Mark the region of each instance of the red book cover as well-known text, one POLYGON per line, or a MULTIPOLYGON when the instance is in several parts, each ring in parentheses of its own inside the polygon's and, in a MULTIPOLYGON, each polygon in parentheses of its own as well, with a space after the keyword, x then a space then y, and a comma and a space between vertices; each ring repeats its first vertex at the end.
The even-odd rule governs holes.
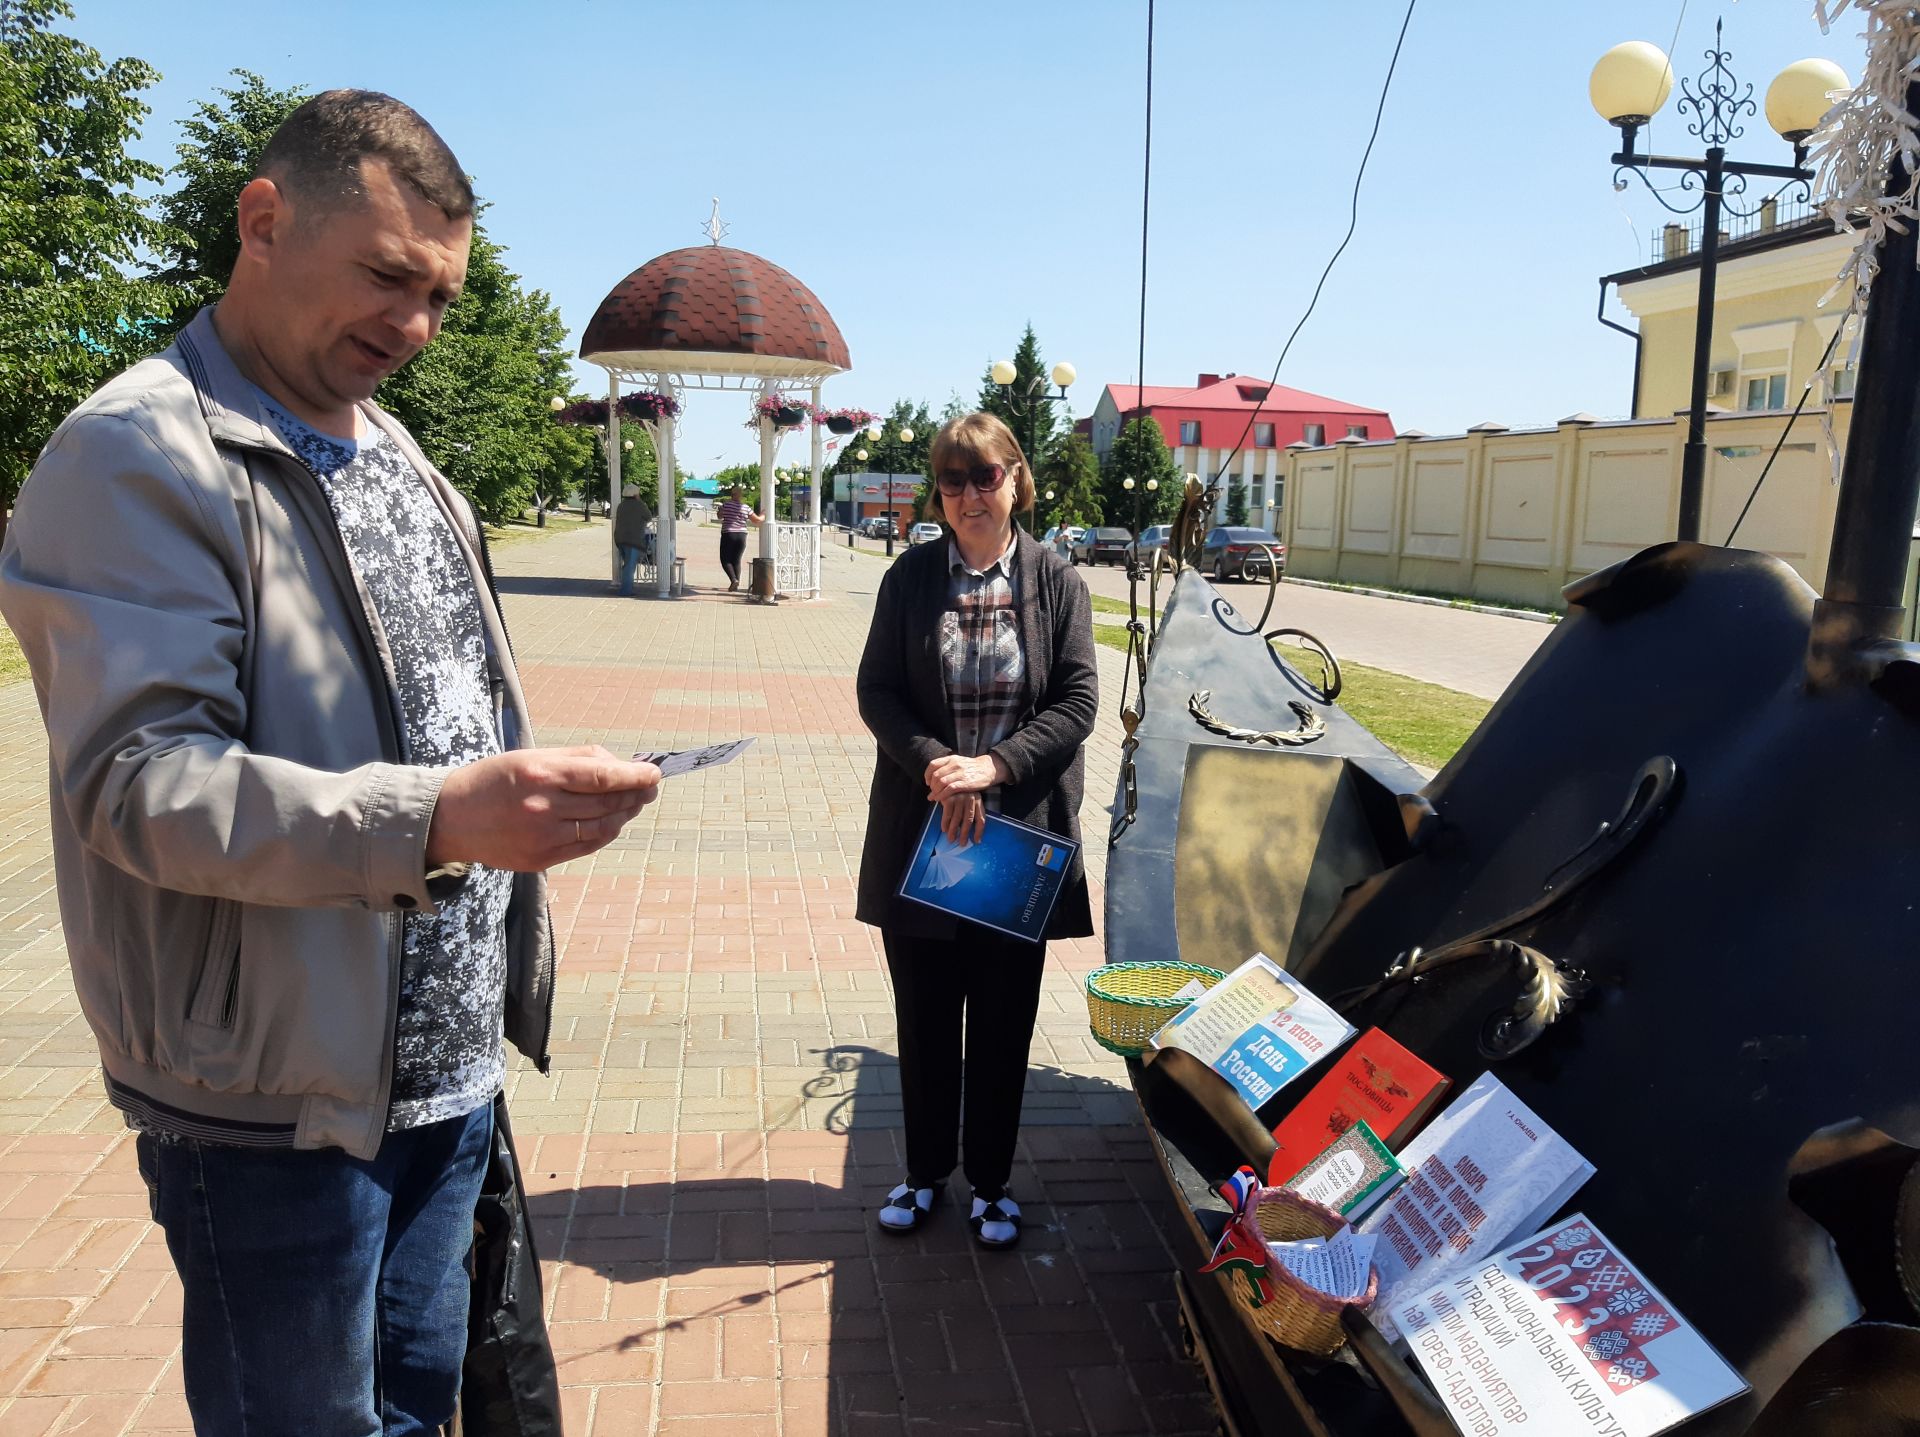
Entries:
POLYGON ((1366 1029, 1272 1132, 1278 1147, 1269 1167, 1268 1184, 1279 1186, 1294 1176, 1358 1120, 1363 1118, 1388 1147, 1396 1151, 1410 1139, 1450 1085, 1450 1080, 1423 1062, 1379 1028, 1366 1029))

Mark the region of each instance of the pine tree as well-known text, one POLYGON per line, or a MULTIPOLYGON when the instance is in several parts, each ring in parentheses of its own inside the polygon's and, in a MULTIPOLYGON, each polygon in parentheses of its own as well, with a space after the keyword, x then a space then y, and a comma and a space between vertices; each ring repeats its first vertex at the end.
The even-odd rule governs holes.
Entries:
POLYGON ((1029 322, 1012 358, 1016 372, 1012 385, 1003 387, 993 382, 990 368, 983 377, 979 408, 1000 417, 1009 427, 1037 470, 1054 445, 1057 426, 1052 406, 1043 399, 1052 387, 1034 330, 1029 322))
POLYGON ((1054 448, 1038 471, 1035 530, 1044 533, 1048 528, 1062 524, 1086 526, 1096 526, 1101 520, 1100 467, 1089 443, 1081 436, 1070 433, 1054 448), (1049 491, 1055 496, 1050 501, 1045 496, 1049 491))
POLYGON ((1100 489, 1103 523, 1132 528, 1136 522, 1142 527, 1172 519, 1182 498, 1182 478, 1166 445, 1158 423, 1142 415, 1126 424, 1114 443, 1101 470, 1100 489), (1130 478, 1135 482, 1131 491, 1124 482, 1130 478))

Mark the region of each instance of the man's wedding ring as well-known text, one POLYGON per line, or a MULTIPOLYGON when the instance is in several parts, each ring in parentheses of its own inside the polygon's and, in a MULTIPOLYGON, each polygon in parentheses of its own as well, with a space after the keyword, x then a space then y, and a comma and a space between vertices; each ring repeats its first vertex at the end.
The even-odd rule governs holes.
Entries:
POLYGON ((581 820, 575 820, 576 839, 576 843, 582 842, 582 833, 581 820))

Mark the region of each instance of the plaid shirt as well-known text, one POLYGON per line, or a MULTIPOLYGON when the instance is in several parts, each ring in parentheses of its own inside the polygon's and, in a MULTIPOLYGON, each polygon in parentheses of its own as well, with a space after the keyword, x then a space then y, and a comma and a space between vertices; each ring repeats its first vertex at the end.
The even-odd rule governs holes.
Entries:
MULTIPOLYGON (((941 620, 940 647, 956 741, 956 751, 969 758, 984 755, 1011 733, 1022 703, 1026 665, 1020 636, 1013 579, 1013 557, 1016 540, 984 571, 971 570, 950 541, 948 607, 941 620)), ((997 791, 988 792, 989 807, 997 809, 997 791)))

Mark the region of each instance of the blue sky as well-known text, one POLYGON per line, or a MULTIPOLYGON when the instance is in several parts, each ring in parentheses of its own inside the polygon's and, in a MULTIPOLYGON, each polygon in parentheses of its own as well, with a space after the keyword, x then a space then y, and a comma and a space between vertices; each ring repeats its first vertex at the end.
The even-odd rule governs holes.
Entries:
MULTIPOLYGON (((239 0, 77 0, 71 29, 110 56, 137 54, 162 70, 141 151, 170 163, 182 119, 240 66, 281 85, 375 87, 406 98, 446 136, 492 205, 486 222, 518 271, 556 298, 575 340, 606 291, 654 254, 696 242, 716 194, 734 244, 780 263, 816 290, 847 336, 855 369, 827 386, 829 401, 880 409, 897 397, 973 396, 985 366, 1033 322, 1047 359, 1075 362, 1074 413, 1088 414, 1103 384, 1134 378, 1138 316, 1144 0, 976 0, 972 4, 550 1, 543 4, 239 0)), ((1361 200, 1360 227, 1280 377, 1283 383, 1390 410, 1397 424, 1441 433, 1491 418, 1515 425, 1628 408, 1633 346, 1593 321, 1598 276, 1640 264, 1663 211, 1641 188, 1612 189, 1612 132, 1587 105, 1587 73, 1602 50, 1630 37, 1673 49, 1677 74, 1695 74, 1721 17, 1737 74, 1757 91, 1792 59, 1822 54, 1858 79, 1862 46, 1852 22, 1823 37, 1807 0, 1419 0, 1361 200)), ((1153 196, 1145 380, 1188 384, 1199 371, 1268 373, 1345 226, 1347 197, 1403 6, 1396 0, 1321 5, 1161 0, 1156 21, 1153 196)), ((753 457, 740 396, 695 396, 681 425, 680 458, 696 474, 753 457)), ((1734 154, 1781 162, 1787 148, 1757 116, 1734 154)), ((1673 153, 1689 141, 1671 103, 1653 125, 1654 147, 1673 153)))

